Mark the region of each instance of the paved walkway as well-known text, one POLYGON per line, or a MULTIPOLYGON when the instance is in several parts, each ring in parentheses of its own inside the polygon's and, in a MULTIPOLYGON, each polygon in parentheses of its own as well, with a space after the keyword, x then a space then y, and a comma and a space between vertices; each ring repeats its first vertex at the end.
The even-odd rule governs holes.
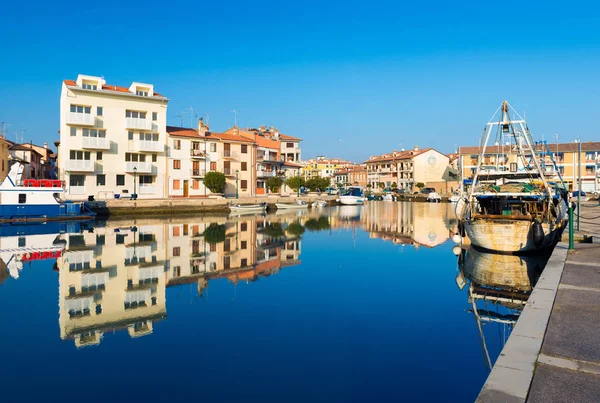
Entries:
MULTIPOLYGON (((527 401, 532 403, 543 402, 600 402, 600 243, 588 244, 577 243, 575 251, 569 252, 560 282, 534 375, 527 401)), ((596 242, 600 241, 600 206, 596 203, 584 203, 581 211, 582 219, 580 228, 582 233, 593 235, 596 242)))

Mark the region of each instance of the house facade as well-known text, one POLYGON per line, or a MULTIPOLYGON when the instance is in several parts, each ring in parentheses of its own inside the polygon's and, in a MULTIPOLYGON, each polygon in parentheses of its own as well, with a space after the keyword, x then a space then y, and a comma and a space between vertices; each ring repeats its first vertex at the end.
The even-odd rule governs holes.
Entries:
POLYGON ((350 162, 342 159, 334 158, 327 158, 323 156, 319 156, 315 159, 310 159, 303 162, 302 175, 305 180, 316 177, 331 178, 333 175, 336 169, 344 168, 351 164, 350 162))
POLYGON ((63 80, 60 102, 60 144, 58 152, 58 177, 66 182, 66 196, 72 199, 84 199, 91 195, 99 199, 112 198, 115 194, 124 195, 135 193, 141 198, 164 198, 167 194, 167 161, 166 150, 167 142, 166 123, 168 98, 154 91, 154 85, 134 82, 128 87, 110 85, 101 77, 79 75, 76 80, 63 80))
POLYGON ((14 144, 8 148, 9 150, 11 162, 21 162, 24 166, 22 179, 45 179, 42 167, 42 155, 34 149, 24 144, 14 144))

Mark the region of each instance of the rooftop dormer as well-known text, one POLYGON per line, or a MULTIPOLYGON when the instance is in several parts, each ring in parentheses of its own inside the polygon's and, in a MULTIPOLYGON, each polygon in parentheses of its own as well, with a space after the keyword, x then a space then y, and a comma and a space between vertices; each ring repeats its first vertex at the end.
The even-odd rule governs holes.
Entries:
POLYGON ((103 85, 105 84, 105 80, 101 77, 83 75, 79 74, 76 81, 77 86, 83 89, 94 90, 101 90, 103 85))
POLYGON ((139 96, 143 96, 150 97, 154 96, 154 88, 152 84, 139 83, 135 82, 129 87, 129 91, 139 96))

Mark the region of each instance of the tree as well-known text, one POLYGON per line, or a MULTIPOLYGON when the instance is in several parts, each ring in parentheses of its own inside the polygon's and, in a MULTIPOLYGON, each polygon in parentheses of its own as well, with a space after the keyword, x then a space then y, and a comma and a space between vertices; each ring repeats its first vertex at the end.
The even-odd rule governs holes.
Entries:
POLYGON ((317 231, 326 230, 330 228, 330 226, 329 221, 327 217, 320 217, 317 219, 311 219, 307 220, 304 227, 310 231, 317 231))
POLYGON ((385 187, 385 183, 383 182, 379 182, 379 187, 382 189, 386 188, 385 187))
POLYGON ((373 186, 370 184, 371 183, 367 184, 367 188, 369 188, 369 189, 373 186))
POLYGON ((266 184, 268 188, 271 193, 277 193, 281 187, 283 183, 283 179, 278 176, 274 176, 276 177, 271 177, 267 179, 266 184))
POLYGON ((224 242, 226 237, 226 229, 225 225, 215 223, 211 223, 205 230, 203 234, 205 241, 210 244, 214 244, 224 242))
POLYGON ((225 176, 222 172, 211 171, 206 174, 203 180, 204 185, 213 193, 223 193, 226 185, 226 180, 225 176))
POLYGON ((263 230, 263 233, 271 238, 280 238, 284 236, 284 231, 282 227, 280 222, 274 222, 267 224, 263 230))
POLYGON ((391 185, 392 188, 395 189, 398 187, 397 183, 395 182, 394 181, 391 185))
POLYGON ((421 190, 425 185, 424 183, 420 182, 416 183, 415 186, 421 190))
POLYGON ((326 189, 329 185, 330 183, 328 178, 315 177, 306 181, 306 185, 311 191, 315 191, 318 189, 322 191, 326 189))
POLYGON ((297 192, 301 187, 305 186, 306 181, 303 177, 299 176, 295 176, 287 179, 285 183, 294 191, 297 192))

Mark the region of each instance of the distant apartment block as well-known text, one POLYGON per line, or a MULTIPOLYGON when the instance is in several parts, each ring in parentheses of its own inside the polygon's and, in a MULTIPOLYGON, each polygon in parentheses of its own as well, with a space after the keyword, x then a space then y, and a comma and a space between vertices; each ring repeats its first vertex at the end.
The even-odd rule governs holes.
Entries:
POLYGON ((349 161, 337 158, 328 158, 323 156, 319 156, 315 159, 310 159, 302 163, 302 176, 306 179, 317 177, 332 178, 336 169, 344 168, 352 164, 349 161))
POLYGON ((66 181, 66 195, 73 199, 84 199, 91 195, 97 198, 112 198, 114 194, 124 195, 137 193, 139 198, 161 198, 167 195, 166 183, 167 165, 166 148, 167 142, 166 123, 168 99, 154 90, 154 85, 134 82, 128 87, 107 84, 102 77, 79 75, 76 80, 63 80, 60 102, 60 140, 58 154, 58 178, 66 181))

